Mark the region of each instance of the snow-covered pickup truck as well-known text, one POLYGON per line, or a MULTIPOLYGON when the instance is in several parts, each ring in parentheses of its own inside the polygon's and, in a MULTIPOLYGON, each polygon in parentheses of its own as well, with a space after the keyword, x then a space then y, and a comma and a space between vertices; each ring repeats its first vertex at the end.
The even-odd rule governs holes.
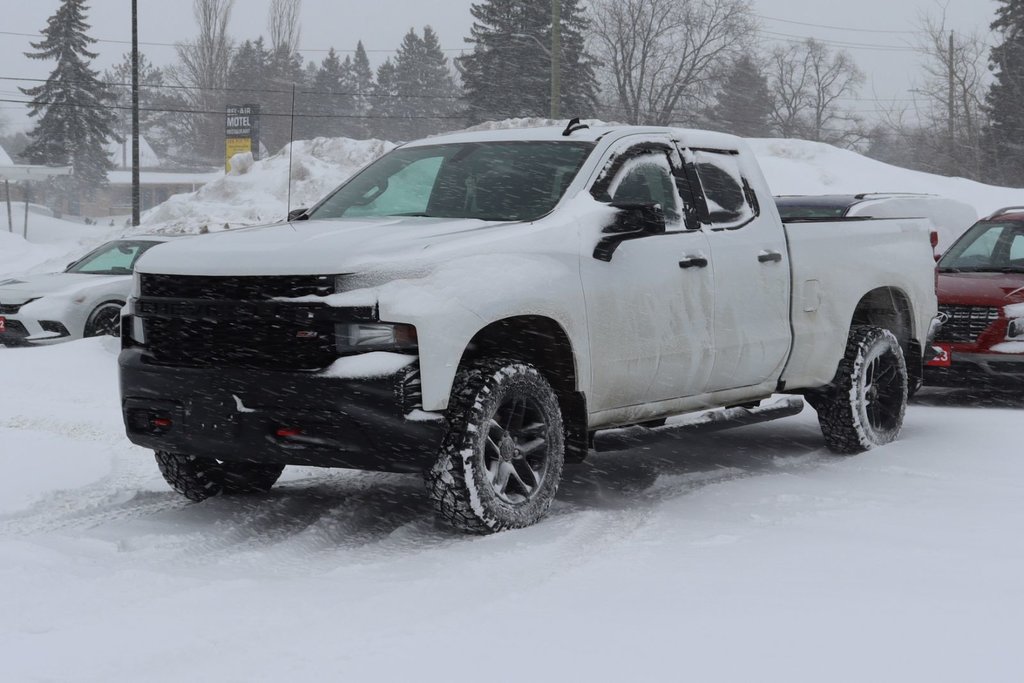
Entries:
POLYGON ((912 219, 782 224, 756 160, 741 139, 721 134, 674 129, 574 127, 456 134, 406 144, 371 164, 311 210, 293 212, 286 224, 213 234, 155 248, 138 262, 135 290, 124 312, 120 370, 124 420, 131 441, 154 450, 165 480, 188 498, 270 489, 286 464, 424 473, 437 514, 460 529, 484 532, 524 526, 540 519, 555 497, 564 463, 582 460, 601 430, 659 423, 667 417, 716 408, 756 405, 775 393, 802 394, 817 410, 827 446, 850 454, 892 441, 902 428, 909 378, 918 379, 937 309, 929 225, 912 219))

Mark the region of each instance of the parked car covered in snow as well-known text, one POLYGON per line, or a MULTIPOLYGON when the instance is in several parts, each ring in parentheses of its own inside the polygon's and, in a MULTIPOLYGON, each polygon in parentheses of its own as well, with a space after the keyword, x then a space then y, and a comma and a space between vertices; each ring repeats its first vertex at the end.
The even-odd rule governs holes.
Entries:
POLYGON ((144 252, 168 239, 160 236, 146 236, 136 238, 116 240, 103 244, 69 265, 65 271, 57 273, 33 274, 0 280, 0 345, 48 344, 86 337, 119 334, 120 312, 131 292, 133 265, 144 252))
POLYGON ((936 340, 936 357, 926 368, 925 383, 940 386, 971 387, 1006 384, 1018 387, 1024 386, 1024 207, 1011 207, 997 212, 979 222, 948 250, 938 264, 938 288, 939 308, 944 320, 936 340))
POLYGON ((910 378, 918 378, 935 318, 934 265, 927 221, 912 219, 857 222, 782 223, 755 158, 741 138, 674 128, 570 127, 454 134, 406 144, 378 159, 309 211, 294 211, 289 224, 219 233, 157 249, 141 259, 122 327, 120 379, 126 433, 134 443, 152 449, 167 482, 189 499, 269 489, 288 463, 424 473, 437 515, 458 528, 482 533, 524 526, 539 520, 552 503, 565 462, 579 462, 613 428, 659 424, 668 417, 719 407, 754 416, 758 403, 778 392, 804 395, 817 410, 827 446, 849 454, 893 441, 901 430, 910 378))

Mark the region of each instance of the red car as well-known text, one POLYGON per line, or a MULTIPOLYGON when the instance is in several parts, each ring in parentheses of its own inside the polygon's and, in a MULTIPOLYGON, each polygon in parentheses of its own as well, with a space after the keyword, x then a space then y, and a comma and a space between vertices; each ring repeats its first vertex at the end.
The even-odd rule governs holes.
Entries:
POLYGON ((1024 387, 1024 207, 1012 207, 999 211, 974 225, 939 259, 937 282, 939 308, 944 320, 934 343, 937 356, 929 363, 925 373, 925 384, 974 388, 988 385, 1013 384, 1024 387))

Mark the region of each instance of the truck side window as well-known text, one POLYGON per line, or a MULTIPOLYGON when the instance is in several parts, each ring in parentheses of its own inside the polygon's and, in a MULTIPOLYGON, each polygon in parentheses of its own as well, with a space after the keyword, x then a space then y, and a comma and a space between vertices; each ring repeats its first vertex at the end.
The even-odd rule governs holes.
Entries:
POLYGON ((759 213, 759 208, 746 180, 742 176, 737 157, 729 154, 700 151, 693 154, 693 163, 706 201, 709 221, 713 226, 721 228, 739 227, 748 222, 759 213))
POLYGON ((626 163, 609 186, 608 193, 610 200, 617 203, 655 203, 661 206, 669 226, 681 222, 681 210, 683 203, 676 188, 667 154, 652 152, 635 157, 626 163))

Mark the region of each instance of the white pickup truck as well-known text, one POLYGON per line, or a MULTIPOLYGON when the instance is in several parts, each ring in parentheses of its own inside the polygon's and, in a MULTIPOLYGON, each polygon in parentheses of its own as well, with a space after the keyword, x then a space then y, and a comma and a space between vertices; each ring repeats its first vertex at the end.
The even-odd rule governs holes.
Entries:
POLYGON ((404 145, 370 165, 313 208, 293 212, 288 223, 216 234, 155 247, 137 263, 135 289, 122 318, 121 386, 125 427, 132 442, 153 449, 166 481, 190 499, 270 489, 286 464, 424 473, 438 516, 464 530, 487 532, 533 524, 545 514, 556 493, 564 463, 584 459, 602 429, 658 425, 666 418, 708 409, 753 406, 777 393, 804 395, 817 411, 827 446, 840 453, 859 452, 895 439, 902 428, 909 381, 917 380, 937 313, 929 225, 915 218, 782 224, 756 160, 742 140, 728 135, 678 129, 571 125, 566 129, 495 131, 441 136, 404 145))

